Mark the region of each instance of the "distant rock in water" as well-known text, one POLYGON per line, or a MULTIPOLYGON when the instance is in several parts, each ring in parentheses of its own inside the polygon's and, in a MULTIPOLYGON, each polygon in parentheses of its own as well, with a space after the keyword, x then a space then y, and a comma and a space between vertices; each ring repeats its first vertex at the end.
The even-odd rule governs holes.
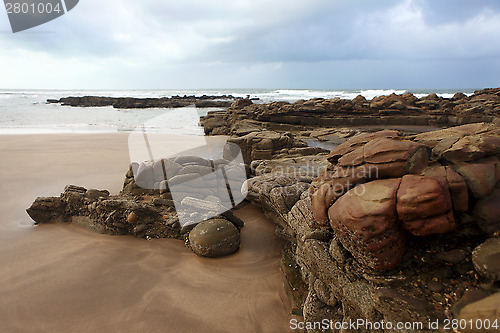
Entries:
POLYGON ((193 104, 197 107, 201 108, 206 107, 227 107, 231 105, 235 99, 233 95, 211 96, 204 95, 199 97, 195 96, 179 96, 156 98, 107 97, 95 96, 73 97, 65 97, 58 100, 54 99, 48 99, 47 103, 59 104, 77 107, 93 107, 112 106, 115 108, 127 109, 160 108, 174 108, 185 107, 193 104))

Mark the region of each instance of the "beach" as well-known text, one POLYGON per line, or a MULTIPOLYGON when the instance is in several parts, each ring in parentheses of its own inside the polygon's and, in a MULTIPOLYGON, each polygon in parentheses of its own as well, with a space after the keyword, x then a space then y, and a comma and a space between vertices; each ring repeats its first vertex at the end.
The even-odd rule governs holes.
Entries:
POLYGON ((275 226, 265 218, 258 208, 248 205, 235 212, 246 223, 241 235, 241 249, 234 255, 218 259, 200 258, 186 248, 181 240, 167 239, 146 241, 129 236, 115 236, 103 235, 69 224, 54 224, 35 226, 25 211, 37 196, 58 196, 68 184, 108 190, 116 195, 122 187, 129 160, 126 133, 112 134, 80 134, 6 135, 0 136, 0 149, 3 160, 0 209, 1 214, 0 227, 0 330, 6 332, 193 332, 269 332, 288 331, 289 311, 279 265, 280 253, 284 243, 274 234, 275 226))

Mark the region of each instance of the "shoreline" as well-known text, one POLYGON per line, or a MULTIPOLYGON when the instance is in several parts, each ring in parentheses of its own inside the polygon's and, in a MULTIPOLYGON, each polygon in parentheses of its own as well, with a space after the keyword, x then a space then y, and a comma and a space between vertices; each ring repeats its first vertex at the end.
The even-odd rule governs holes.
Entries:
POLYGON ((1 136, 0 149, 4 154, 4 180, 0 189, 3 198, 0 207, 3 216, 0 225, 0 263, 4 269, 0 275, 2 299, 0 303, 0 326, 6 331, 28 330, 37 327, 40 331, 116 330, 163 330, 167 327, 180 331, 201 329, 208 332, 250 331, 258 327, 260 331, 283 331, 287 329, 289 317, 285 304, 286 297, 279 265, 282 244, 274 233, 274 225, 256 208, 250 205, 241 209, 236 213, 247 222, 242 238, 242 247, 234 256, 217 259, 203 259, 186 249, 182 241, 167 239, 147 241, 126 236, 116 237, 101 235, 74 225, 60 224, 33 227, 25 210, 37 196, 58 195, 66 184, 78 184, 118 193, 123 184, 123 178, 128 166, 127 135, 123 133, 115 134, 23 135, 1 136))

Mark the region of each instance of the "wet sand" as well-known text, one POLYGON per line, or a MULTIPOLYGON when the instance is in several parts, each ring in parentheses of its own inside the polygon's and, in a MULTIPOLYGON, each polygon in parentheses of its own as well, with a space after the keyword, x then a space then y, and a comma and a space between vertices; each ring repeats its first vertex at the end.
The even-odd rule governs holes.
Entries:
POLYGON ((57 135, 30 135, 0 136, 0 151, 2 155, 2 179, 0 183, 0 331, 5 332, 282 332, 288 331, 289 311, 279 267, 280 252, 283 244, 274 234, 274 226, 255 207, 247 206, 236 212, 247 224, 242 232, 242 246, 237 253, 226 258, 212 259, 200 258, 188 250, 181 241, 165 239, 148 241, 127 236, 123 237, 102 235, 68 224, 34 226, 25 211, 37 196, 57 196, 69 184, 109 190, 115 194, 120 191, 129 160, 126 134, 61 134, 57 135))

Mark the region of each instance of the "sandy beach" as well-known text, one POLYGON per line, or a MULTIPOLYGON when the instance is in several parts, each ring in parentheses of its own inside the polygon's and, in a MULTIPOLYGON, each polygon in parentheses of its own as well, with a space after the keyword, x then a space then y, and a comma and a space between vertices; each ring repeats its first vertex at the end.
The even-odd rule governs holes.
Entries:
POLYGON ((258 209, 249 205, 236 212, 245 222, 241 248, 235 255, 218 259, 200 258, 188 250, 181 241, 166 239, 148 241, 127 236, 113 236, 103 235, 72 225, 61 224, 34 226, 25 211, 37 196, 57 196, 68 183, 90 188, 107 189, 113 194, 119 193, 129 161, 126 134, 59 134, 55 135, 0 135, 0 149, 3 160, 0 209, 0 330, 4 332, 280 332, 288 330, 289 312, 279 266, 280 254, 283 244, 274 234, 274 225, 264 217, 258 209))

